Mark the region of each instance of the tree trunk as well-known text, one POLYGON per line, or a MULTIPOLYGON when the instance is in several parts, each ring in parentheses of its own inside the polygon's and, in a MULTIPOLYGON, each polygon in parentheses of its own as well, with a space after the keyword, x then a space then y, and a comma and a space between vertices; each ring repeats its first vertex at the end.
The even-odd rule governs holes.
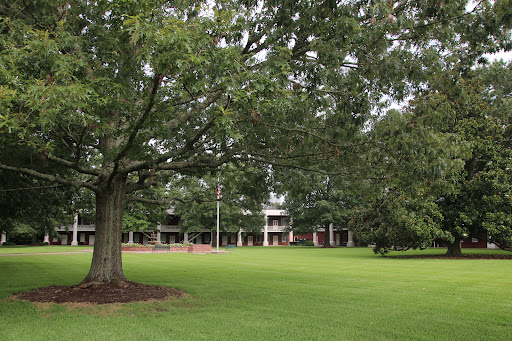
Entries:
POLYGON ((212 247, 217 247, 217 233, 215 229, 213 232, 212 230, 212 239, 211 244, 212 242, 212 247))
POLYGON ((448 247, 446 254, 446 256, 451 257, 458 257, 462 256, 461 248, 460 244, 461 240, 460 238, 455 238, 455 242, 454 240, 453 244, 449 244, 448 247))
POLYGON ((324 228, 325 228, 325 233, 324 246, 322 247, 331 247, 330 240, 330 232, 329 228, 330 224, 326 224, 324 228))
POLYGON ((116 176, 109 185, 105 185, 96 194, 96 222, 94 251, 90 271, 80 285, 87 286, 94 284, 103 284, 110 283, 122 286, 126 279, 123 272, 122 265, 121 249, 122 227, 122 220, 125 198, 126 176, 116 176))

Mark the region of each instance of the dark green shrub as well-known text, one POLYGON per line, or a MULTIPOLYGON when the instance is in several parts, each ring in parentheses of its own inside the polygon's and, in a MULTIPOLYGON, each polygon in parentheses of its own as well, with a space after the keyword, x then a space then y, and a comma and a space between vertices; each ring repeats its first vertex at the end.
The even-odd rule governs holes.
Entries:
POLYGON ((7 241, 8 242, 5 242, 1 245, 4 246, 15 246, 16 244, 15 242, 11 242, 7 241))

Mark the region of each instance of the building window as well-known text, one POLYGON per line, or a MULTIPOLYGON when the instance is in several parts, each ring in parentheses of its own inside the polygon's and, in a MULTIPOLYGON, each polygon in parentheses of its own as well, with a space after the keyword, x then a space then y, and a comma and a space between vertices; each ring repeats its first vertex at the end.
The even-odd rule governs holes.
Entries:
POLYGON ((211 242, 211 235, 209 234, 205 234, 205 243, 208 244, 211 242))
POLYGON ((273 226, 275 227, 279 226, 279 220, 275 219, 273 221, 273 226))
POLYGON ((261 243, 261 235, 257 235, 256 237, 256 241, 257 243, 261 243))
POLYGON ((234 235, 231 235, 231 243, 236 243, 236 234, 232 234, 234 235))
POLYGON ((80 239, 79 241, 83 243, 85 243, 86 235, 86 234, 82 232, 81 234, 80 232, 80 236, 79 240, 80 239))
POLYGON ((288 241, 287 239, 287 235, 286 233, 282 233, 281 239, 281 243, 282 242, 284 243, 288 241))
POLYGON ((479 239, 478 241, 478 238, 472 238, 472 243, 478 243, 479 239))

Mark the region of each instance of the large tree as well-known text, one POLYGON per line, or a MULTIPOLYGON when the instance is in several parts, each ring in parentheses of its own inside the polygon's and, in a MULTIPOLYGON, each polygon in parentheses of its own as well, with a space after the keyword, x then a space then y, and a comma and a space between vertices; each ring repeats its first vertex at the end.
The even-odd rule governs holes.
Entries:
POLYGON ((383 255, 392 249, 399 250, 428 246, 434 239, 449 235, 442 232, 440 225, 442 218, 436 202, 440 195, 452 192, 461 172, 464 162, 463 158, 468 154, 464 140, 457 135, 438 130, 438 121, 445 121, 442 116, 446 113, 429 110, 418 113, 409 107, 401 111, 391 110, 383 117, 374 123, 369 133, 371 141, 376 141, 365 155, 366 161, 371 167, 365 192, 360 194, 361 201, 349 225, 358 241, 375 245, 374 252, 383 255))
POLYGON ((427 82, 431 71, 442 66, 444 57, 457 58, 462 65, 470 64, 484 52, 499 48, 510 40, 506 29, 510 23, 510 9, 501 1, 482 1, 470 9, 467 1, 391 1, 387 0, 339 2, 333 1, 253 1, 241 0, 206 2, 195 1, 131 0, 120 1, 52 0, 30 2, 0 1, 0 100, 2 133, 16 136, 16 142, 30 147, 39 160, 69 168, 71 174, 63 176, 26 165, 10 164, 5 157, 12 147, 3 143, 0 149, 0 168, 76 188, 85 187, 96 194, 96 242, 90 271, 82 283, 123 283, 125 279, 122 268, 120 243, 123 209, 130 198, 141 200, 139 192, 180 173, 202 173, 230 161, 260 162, 305 168, 327 148, 335 151, 350 147, 351 141, 326 140, 322 131, 333 127, 322 125, 322 117, 342 114, 358 116, 357 105, 368 105, 386 95, 401 99, 413 87, 427 82), (305 140, 318 140, 311 151, 296 148, 305 140))
MULTIPOLYGON (((401 117, 408 118, 409 124, 401 130, 402 139, 395 139, 395 143, 402 140, 403 148, 394 148, 395 152, 382 153, 391 169, 401 170, 393 164, 403 165, 402 170, 391 176, 378 200, 364 208, 353 222, 353 226, 360 238, 376 244, 376 251, 386 252, 390 249, 404 249, 429 245, 436 239, 448 245, 447 256, 461 256, 460 242, 467 237, 484 238, 503 247, 512 245, 512 194, 510 162, 512 158, 509 103, 510 91, 509 83, 502 81, 510 76, 510 68, 501 63, 497 64, 469 71, 461 76, 452 72, 439 73, 436 81, 431 83, 429 89, 415 99, 409 111, 405 111, 401 117), (447 172, 447 167, 438 168, 434 162, 436 149, 424 145, 434 141, 443 146, 439 151, 448 152, 444 158, 446 165, 453 165, 452 172, 447 172), (431 131, 421 138, 412 132, 431 131), (462 167, 457 172, 457 163, 462 167)), ((385 167, 379 168, 387 172, 385 167)))
POLYGON ((510 167, 512 152, 510 120, 511 116, 509 99, 512 94, 509 83, 502 81, 511 75, 510 66, 500 63, 487 67, 482 67, 472 72, 466 77, 458 80, 439 93, 452 110, 450 130, 460 136, 467 142, 470 154, 465 160, 464 169, 454 191, 441 197, 438 203, 444 218, 442 228, 453 236, 448 245, 448 255, 461 255, 460 241, 468 237, 484 238, 502 247, 512 245, 512 175, 510 167), (491 76, 499 70, 502 77, 491 76))

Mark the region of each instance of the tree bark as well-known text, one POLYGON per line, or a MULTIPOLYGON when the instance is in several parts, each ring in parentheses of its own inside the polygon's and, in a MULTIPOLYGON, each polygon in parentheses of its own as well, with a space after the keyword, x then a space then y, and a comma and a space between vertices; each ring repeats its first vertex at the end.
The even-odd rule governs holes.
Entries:
POLYGON ((94 251, 90 270, 86 278, 82 281, 81 286, 88 286, 94 284, 104 284, 108 283, 122 286, 126 280, 122 267, 121 245, 122 231, 122 219, 125 200, 126 176, 119 175, 114 177, 110 183, 103 186, 96 192, 96 222, 94 251))
POLYGON ((327 223, 324 228, 325 230, 325 236, 323 248, 328 248, 332 247, 330 243, 330 232, 329 228, 330 224, 328 223, 327 223))
POLYGON ((446 254, 446 256, 451 257, 458 257, 462 256, 461 248, 460 244, 461 240, 460 238, 455 238, 455 240, 452 244, 448 244, 448 248, 446 254))
POLYGON ((212 247, 217 247, 217 233, 215 229, 212 234, 212 239, 211 244, 212 242, 212 247))

